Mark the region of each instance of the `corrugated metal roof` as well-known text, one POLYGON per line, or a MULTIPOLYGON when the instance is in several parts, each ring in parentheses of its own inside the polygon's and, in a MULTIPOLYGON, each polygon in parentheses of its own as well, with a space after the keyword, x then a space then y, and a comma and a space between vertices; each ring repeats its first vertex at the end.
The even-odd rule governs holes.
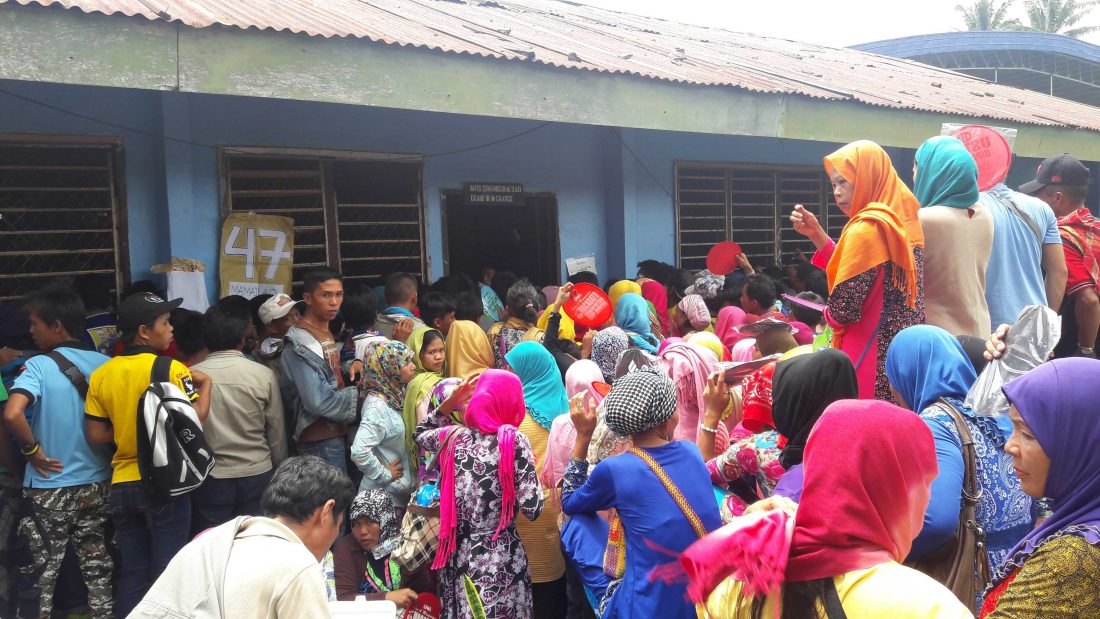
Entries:
POLYGON ((217 25, 294 32, 312 36, 360 38, 391 45, 409 46, 509 61, 534 62, 568 69, 627 74, 688 84, 736 87, 759 93, 800 95, 834 101, 853 101, 875 106, 969 116, 1036 125, 1073 127, 1100 131, 1100 108, 1000 85, 910 61, 858 51, 678 23, 553 0, 0 0, 25 5, 34 4, 179 22, 197 29, 217 25))

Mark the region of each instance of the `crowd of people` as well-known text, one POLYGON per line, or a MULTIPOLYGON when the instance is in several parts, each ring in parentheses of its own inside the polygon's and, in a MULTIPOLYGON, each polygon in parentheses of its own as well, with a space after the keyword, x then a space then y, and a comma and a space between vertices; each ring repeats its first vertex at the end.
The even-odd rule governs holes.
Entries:
POLYGON ((909 190, 880 145, 855 141, 823 159, 838 207, 850 220, 833 240, 809 210, 795 206, 792 227, 816 246, 815 254, 757 270, 743 253, 731 274, 691 273, 651 259, 638 264, 637 278, 602 282, 614 313, 605 325, 586 327, 564 311, 578 284, 601 284, 590 271, 542 288, 504 269, 452 275, 429 284, 408 273, 393 273, 376 289, 349 283, 329 267, 306 272, 298 301, 285 294, 222 298, 203 314, 183 309, 147 282, 135 284, 112 313, 96 285, 52 285, 21 300, 31 343, 0 350, 4 410, 0 447, 0 616, 46 617, 85 607, 90 617, 328 617, 331 601, 388 600, 405 610, 434 594, 444 618, 723 617, 1100 617, 1100 363, 1094 356, 1100 320, 1100 225, 1085 207, 1089 170, 1069 154, 1050 157, 1018 192, 1002 184, 979 192, 976 160, 956 138, 937 136, 920 145, 909 190), (1048 361, 1003 385, 1004 411, 976 411, 966 399, 979 377, 1024 330, 1007 327, 1029 306, 1046 306, 1063 316, 1062 338, 1048 361), (179 459, 187 463, 168 491, 158 469, 179 459), (183 437, 180 451, 164 438, 173 431, 183 437))

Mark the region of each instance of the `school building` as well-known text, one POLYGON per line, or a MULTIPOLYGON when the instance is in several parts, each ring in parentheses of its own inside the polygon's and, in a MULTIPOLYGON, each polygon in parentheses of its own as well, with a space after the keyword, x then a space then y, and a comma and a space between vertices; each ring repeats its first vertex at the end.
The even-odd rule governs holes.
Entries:
POLYGON ((1011 185, 1030 179, 1042 157, 1071 151, 1100 174, 1100 109, 899 58, 688 25, 596 9, 570 2, 513 0, 0 0, 0 300, 16 298, 54 277, 96 272, 117 284, 150 277, 150 268, 176 256, 205 262, 207 290, 216 296, 223 217, 236 211, 293 217, 295 279, 312 266, 329 263, 353 280, 375 285, 385 273, 403 269, 432 280, 451 272, 506 266, 543 284, 563 279, 566 259, 594 255, 600 280, 634 274, 636 262, 652 258, 698 270, 710 245, 727 238, 741 243, 755 263, 786 262, 794 248, 810 248, 791 231, 787 215, 798 202, 826 217, 835 234, 843 224, 822 167, 822 157, 852 139, 872 139, 887 147, 901 176, 909 178, 914 149, 946 123, 983 124, 1017 130, 1011 185))

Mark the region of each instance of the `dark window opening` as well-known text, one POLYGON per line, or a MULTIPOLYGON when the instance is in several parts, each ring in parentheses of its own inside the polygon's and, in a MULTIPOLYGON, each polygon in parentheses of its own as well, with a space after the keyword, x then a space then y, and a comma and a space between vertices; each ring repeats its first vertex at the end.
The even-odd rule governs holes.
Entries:
POLYGON ((246 211, 290 217, 294 222, 293 278, 294 296, 299 296, 303 273, 318 266, 330 265, 339 270, 347 280, 371 286, 380 285, 388 273, 405 271, 423 279, 427 274, 423 237, 421 163, 316 156, 250 155, 222 153, 226 181, 227 211, 246 211))
POLYGON ((816 216, 835 239, 847 219, 831 202, 831 187, 828 179, 819 168, 680 163, 676 165, 677 260, 679 267, 695 271, 706 268, 706 253, 718 242, 729 240, 739 243, 755 266, 790 264, 795 250, 802 250, 808 258, 815 251, 812 242, 794 231, 788 218, 795 204, 802 204, 816 216))
POLYGON ((525 206, 483 205, 465 206, 462 191, 445 191, 444 198, 445 236, 448 274, 465 273, 478 281, 482 269, 487 267, 512 271, 521 277, 527 277, 538 287, 561 282, 557 208, 556 197, 552 194, 537 193, 525 195, 525 206))
POLYGON ((81 277, 95 278, 116 297, 128 277, 128 262, 122 177, 122 146, 114 139, 0 137, 0 303, 13 301, 53 281, 81 277))

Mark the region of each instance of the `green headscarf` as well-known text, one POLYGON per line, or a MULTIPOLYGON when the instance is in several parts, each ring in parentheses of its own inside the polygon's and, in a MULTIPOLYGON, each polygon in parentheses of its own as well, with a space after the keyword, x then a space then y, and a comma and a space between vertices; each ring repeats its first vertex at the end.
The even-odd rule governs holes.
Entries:
POLYGON ((914 193, 922 207, 941 206, 964 209, 973 207, 978 201, 979 193, 977 163, 959 139, 948 136, 937 136, 925 141, 916 152, 915 160, 917 165, 914 193))
POLYGON ((417 454, 418 450, 414 438, 414 434, 417 424, 416 407, 431 391, 434 386, 443 378, 443 374, 439 372, 431 372, 424 368, 420 356, 424 348, 425 335, 430 331, 438 331, 427 327, 422 327, 413 331, 408 338, 406 345, 413 353, 413 361, 416 367, 416 373, 412 381, 408 384, 402 412, 403 419, 406 431, 405 438, 405 446, 408 453, 410 463, 418 462, 417 454))

